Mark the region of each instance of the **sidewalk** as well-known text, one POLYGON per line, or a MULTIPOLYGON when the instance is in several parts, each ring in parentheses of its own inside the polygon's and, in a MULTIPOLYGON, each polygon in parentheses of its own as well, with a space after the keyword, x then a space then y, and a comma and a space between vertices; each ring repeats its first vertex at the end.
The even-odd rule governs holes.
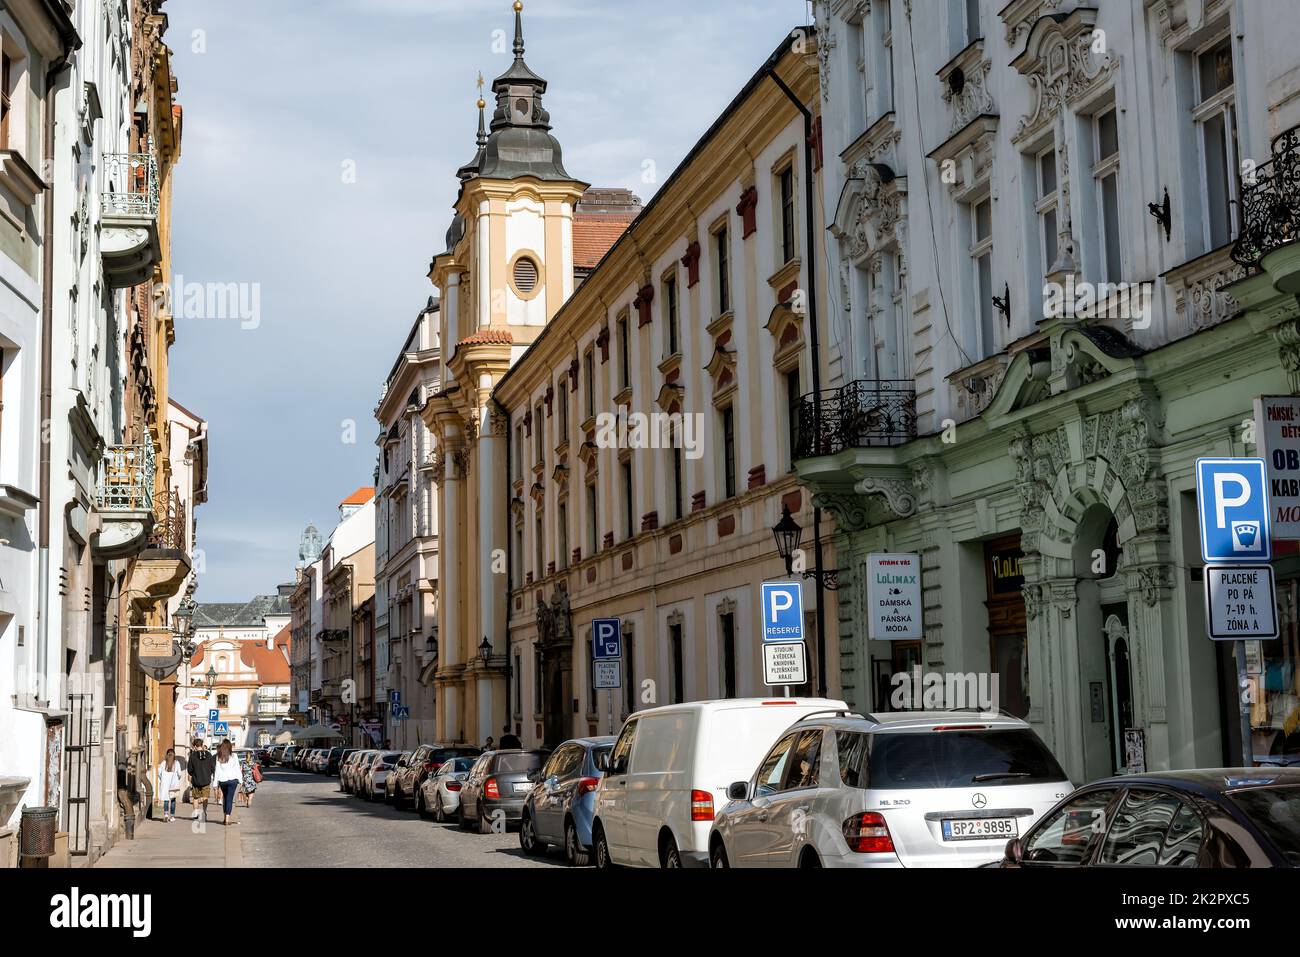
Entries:
MULTIPOLYGON (((240 833, 241 824, 224 828, 220 822, 221 808, 219 803, 209 805, 207 826, 201 827, 189 819, 189 805, 177 809, 182 816, 169 824, 158 820, 141 820, 136 824, 135 839, 131 841, 121 840, 94 864, 99 868, 203 868, 243 867, 240 833)), ((247 813, 247 809, 240 809, 238 813, 247 813)))

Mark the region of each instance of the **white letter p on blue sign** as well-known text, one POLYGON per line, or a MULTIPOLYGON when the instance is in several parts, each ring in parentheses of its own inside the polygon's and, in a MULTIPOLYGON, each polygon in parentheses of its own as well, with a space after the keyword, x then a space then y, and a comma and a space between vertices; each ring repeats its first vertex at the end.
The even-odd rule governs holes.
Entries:
POLYGON ((1196 461, 1197 492, 1202 556, 1206 564, 1267 561, 1271 559, 1271 536, 1267 469, 1263 459, 1243 458, 1201 458, 1196 461))
POLYGON ((763 640, 769 642, 795 642, 803 640, 803 621, 802 590, 799 582, 763 583, 761 597, 763 613, 763 640))

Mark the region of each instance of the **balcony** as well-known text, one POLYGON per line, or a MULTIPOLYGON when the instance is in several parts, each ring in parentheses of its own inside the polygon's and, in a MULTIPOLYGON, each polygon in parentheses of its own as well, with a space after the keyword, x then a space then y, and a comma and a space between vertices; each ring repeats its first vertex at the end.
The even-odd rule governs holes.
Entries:
POLYGON ((831 455, 850 449, 900 445, 916 437, 915 389, 913 380, 864 380, 852 381, 838 389, 805 395, 800 399, 794 458, 801 459, 831 455))
POLYGON ((1300 244, 1295 243, 1300 237, 1300 126, 1280 134, 1272 143, 1272 159, 1257 167, 1242 194, 1242 227, 1232 251, 1232 259, 1243 266, 1262 268, 1271 275, 1280 290, 1291 294, 1300 293, 1300 244), (1280 257, 1270 255, 1290 246, 1289 253, 1280 257))
POLYGON ((92 542, 99 557, 109 559, 128 557, 138 554, 147 544, 155 522, 154 506, 155 454, 151 444, 108 446, 100 465, 100 475, 96 490, 96 506, 102 525, 92 542))
POLYGON ((157 503, 153 528, 149 536, 147 548, 140 553, 133 568, 131 587, 157 598, 167 599, 177 595, 190 574, 192 563, 187 550, 186 518, 187 508, 174 488, 169 495, 157 503))
POLYGON ((114 153, 103 156, 101 252, 107 281, 114 288, 128 288, 146 281, 162 258, 158 227, 159 193, 157 162, 152 153, 114 153))

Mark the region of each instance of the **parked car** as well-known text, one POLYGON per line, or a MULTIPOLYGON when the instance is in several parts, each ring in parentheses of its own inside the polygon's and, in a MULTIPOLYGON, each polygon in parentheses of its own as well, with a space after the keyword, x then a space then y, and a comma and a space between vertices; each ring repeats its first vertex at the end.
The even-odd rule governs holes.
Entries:
POLYGON ((315 749, 311 748, 302 748, 296 754, 294 758, 294 767, 299 770, 305 770, 310 757, 314 754, 315 749))
POLYGON ((416 806, 416 810, 424 815, 425 809, 421 804, 421 785, 428 775, 435 771, 449 758, 464 756, 477 756, 482 753, 480 748, 468 745, 433 744, 420 746, 414 750, 406 768, 389 782, 393 792, 393 803, 400 808, 410 799, 416 806))
POLYGON ((366 749, 355 756, 353 760, 344 767, 341 778, 344 782, 344 788, 349 794, 360 795, 360 786, 364 772, 371 760, 380 752, 376 749, 366 749))
POLYGON ((299 759, 300 768, 305 771, 313 771, 316 760, 320 749, 312 748, 306 751, 299 759))
POLYGON ((728 783, 751 775, 769 749, 793 722, 813 712, 848 709, 844 702, 821 698, 767 699, 750 698, 691 702, 638 711, 626 721, 616 741, 595 801, 592 846, 598 867, 620 864, 669 867, 707 866, 709 836, 717 806, 726 802, 728 783))
POLYGON ((338 767, 338 763, 345 749, 341 746, 324 749, 320 763, 319 773, 330 775, 337 774, 338 767))
POLYGON ((281 765, 287 767, 293 767, 300 749, 298 745, 287 745, 281 754, 280 761, 281 765))
POLYGON ((273 764, 278 765, 282 763, 283 754, 287 745, 283 744, 276 744, 271 747, 268 752, 268 764, 273 764))
POLYGON ((589 864, 592 819, 596 793, 615 739, 611 736, 575 739, 561 744, 551 755, 546 764, 536 775, 537 780, 525 800, 521 818, 520 843, 526 854, 542 854, 550 845, 563 846, 567 862, 574 867, 589 864))
POLYGON ((363 759, 374 753, 374 749, 359 749, 350 754, 341 762, 339 775, 340 781, 340 789, 346 793, 352 793, 355 787, 354 774, 363 759))
POLYGON ((424 779, 420 791, 420 806, 426 815, 431 808, 435 820, 441 824, 459 813, 460 795, 465 780, 478 759, 474 756, 449 758, 434 772, 424 779))
POLYGON ((458 822, 463 829, 472 820, 481 834, 491 832, 494 820, 502 820, 507 826, 520 821, 524 802, 533 785, 532 777, 546 762, 551 752, 544 750, 511 749, 487 752, 481 755, 469 773, 462 787, 458 812, 458 822))
POLYGON ((334 775, 339 775, 343 761, 359 751, 359 748, 339 748, 332 751, 329 763, 327 770, 327 774, 334 775))
POLYGON ((403 759, 405 753, 398 751, 380 751, 367 768, 363 780, 362 792, 366 799, 372 801, 378 798, 386 798, 386 780, 390 773, 403 759))
POLYGON ((716 817, 708 842, 713 867, 864 867, 979 866, 999 858, 1007 838, 1022 834, 1073 787, 1051 752, 1027 723, 1012 716, 973 712, 907 712, 861 715, 845 712, 810 715, 791 726, 771 748, 749 780, 736 782, 727 791, 732 800, 716 817))
POLYGON ((1007 842, 1001 868, 1143 867, 1224 868, 1265 867, 1300 867, 1300 768, 1264 768, 1175 771, 1113 777, 1081 787, 1054 807, 1028 832, 1007 842))

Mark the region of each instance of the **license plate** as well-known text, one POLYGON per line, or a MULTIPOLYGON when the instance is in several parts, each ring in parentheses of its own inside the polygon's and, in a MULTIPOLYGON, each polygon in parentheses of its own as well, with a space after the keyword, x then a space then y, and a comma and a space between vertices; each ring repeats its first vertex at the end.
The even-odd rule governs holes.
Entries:
POLYGON ((513 785, 513 789, 515 793, 529 792, 532 788, 532 784, 528 782, 515 782, 513 785))
POLYGON ((1018 836, 1018 825, 1015 818, 982 818, 978 819, 947 819, 942 821, 943 840, 950 841, 993 839, 1010 839, 1018 836))

